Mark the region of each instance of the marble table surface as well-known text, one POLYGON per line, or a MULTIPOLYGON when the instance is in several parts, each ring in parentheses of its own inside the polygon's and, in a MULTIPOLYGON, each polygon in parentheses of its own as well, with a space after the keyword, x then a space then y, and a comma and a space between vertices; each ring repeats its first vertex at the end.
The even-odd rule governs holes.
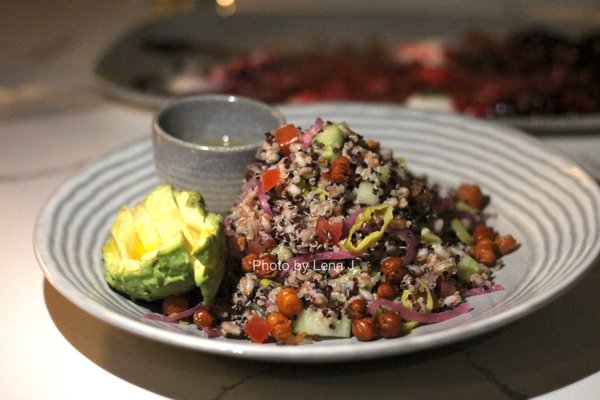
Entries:
MULTIPOLYGON (((111 101, 97 94, 89 80, 88 70, 100 44, 107 45, 109 39, 99 30, 74 17, 58 18, 69 14, 61 1, 59 9, 50 9, 44 18, 75 24, 74 28, 53 30, 47 20, 38 21, 43 27, 30 30, 30 46, 43 44, 46 57, 32 65, 31 55, 3 37, 0 42, 0 144, 0 265, 1 271, 0 312, 0 397, 10 399, 59 398, 126 398, 130 399, 173 398, 233 399, 240 398, 355 398, 359 397, 429 399, 516 399, 536 397, 543 399, 600 399, 600 308, 596 299, 600 280, 600 263, 568 292, 549 305, 519 321, 487 335, 438 349, 380 360, 342 364, 290 365, 242 361, 195 353, 144 339, 109 325, 73 305, 45 280, 34 258, 31 241, 35 218, 45 201, 61 183, 88 162, 135 139, 150 135, 151 112, 111 101)), ((598 136, 541 138, 586 165, 600 179, 600 131, 598 136)), ((135 7, 141 2, 95 2, 95 24, 108 20, 116 33, 147 12, 135 7)), ((18 16, 26 14, 20 2, 9 2, 8 10, 18 16)), ((73 2, 73 9, 89 2, 73 2)), ((27 16, 31 27, 37 21, 27 16)))

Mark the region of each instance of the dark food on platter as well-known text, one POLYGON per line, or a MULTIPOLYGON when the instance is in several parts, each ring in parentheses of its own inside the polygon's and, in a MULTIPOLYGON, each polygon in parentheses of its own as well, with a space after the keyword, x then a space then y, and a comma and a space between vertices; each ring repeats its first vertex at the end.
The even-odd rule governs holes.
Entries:
POLYGON ((386 47, 375 42, 362 47, 342 46, 331 47, 323 46, 294 52, 275 48, 264 48, 228 58, 209 67, 207 71, 187 73, 174 79, 169 83, 160 83, 154 78, 143 79, 135 84, 142 90, 177 95, 201 92, 219 92, 249 96, 271 103, 304 103, 341 100, 398 102, 417 107, 432 108, 489 118, 502 117, 600 113, 600 34, 596 33, 577 39, 570 39, 544 31, 524 31, 501 38, 481 33, 468 33, 461 42, 453 45, 436 40, 423 40, 386 47))

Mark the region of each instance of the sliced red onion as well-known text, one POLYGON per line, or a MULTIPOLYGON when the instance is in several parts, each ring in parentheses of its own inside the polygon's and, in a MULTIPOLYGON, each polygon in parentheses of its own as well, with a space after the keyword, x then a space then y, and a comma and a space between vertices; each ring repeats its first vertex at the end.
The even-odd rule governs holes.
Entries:
POLYGON ((239 201, 241 202, 246 198, 248 194, 253 188, 256 184, 256 179, 257 178, 253 177, 247 181, 246 182, 241 193, 239 201))
POLYGON ((371 302, 368 307, 368 311, 371 315, 375 315, 378 309, 381 307, 390 309, 400 314, 405 321, 412 321, 429 324, 438 323, 451 319, 470 311, 470 305, 465 302, 453 309, 448 311, 437 313, 422 313, 387 299, 378 299, 371 302))
POLYGON ((302 137, 303 145, 304 149, 307 149, 311 144, 312 140, 317 133, 321 130, 324 124, 324 122, 321 118, 317 118, 314 123, 310 128, 305 131, 302 137))
POLYGON ((263 187, 262 181, 258 180, 257 183, 257 194, 262 210, 270 216, 272 217, 273 213, 268 202, 268 200, 263 187))
POLYGON ((203 327, 202 326, 201 331, 205 334, 210 338, 214 338, 223 336, 223 333, 221 329, 220 328, 210 327, 203 327))
POLYGON ((494 284, 487 286, 483 286, 476 288, 461 291, 461 295, 464 297, 469 297, 476 296, 480 295, 497 291, 501 291, 505 289, 502 285, 498 284, 494 284))
POLYGON ((275 304, 276 304, 276 303, 272 301, 267 299, 267 300, 264 301, 263 306, 265 309, 275 304))
POLYGON ((179 313, 175 313, 168 316, 157 314, 147 313, 142 315, 142 318, 147 319, 156 320, 166 322, 176 322, 180 320, 191 316, 197 311, 204 307, 203 303, 199 303, 199 304, 193 307, 183 311, 179 313))
POLYGON ((441 197, 437 199, 436 203, 434 204, 434 208, 439 214, 444 213, 452 210, 453 205, 453 201, 452 200, 449 196, 444 196, 446 197, 441 197))
POLYGON ((417 245, 417 240, 415 236, 410 229, 406 228, 397 230, 392 228, 389 232, 397 236, 406 243, 406 253, 403 260, 403 265, 407 265, 411 263, 414 259, 416 255, 417 245))
POLYGON ((225 218, 224 223, 226 236, 231 237, 235 236, 235 232, 232 226, 232 224, 229 218, 225 218))
POLYGON ((459 210, 454 213, 455 217, 461 220, 465 220, 469 222, 469 226, 472 226, 480 222, 480 217, 468 211, 459 210))

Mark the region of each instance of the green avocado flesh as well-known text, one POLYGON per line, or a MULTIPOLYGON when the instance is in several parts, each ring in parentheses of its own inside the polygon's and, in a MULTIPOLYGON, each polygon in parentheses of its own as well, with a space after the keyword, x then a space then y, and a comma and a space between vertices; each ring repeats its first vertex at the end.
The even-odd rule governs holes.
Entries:
POLYGON ((207 213, 200 193, 175 190, 167 185, 159 185, 143 201, 130 208, 125 206, 120 209, 111 228, 111 235, 103 246, 104 274, 109 285, 135 299, 152 301, 174 295, 184 294, 198 285, 203 296, 203 303, 209 303, 214 299, 222 279, 226 259, 224 230, 222 216, 207 213))

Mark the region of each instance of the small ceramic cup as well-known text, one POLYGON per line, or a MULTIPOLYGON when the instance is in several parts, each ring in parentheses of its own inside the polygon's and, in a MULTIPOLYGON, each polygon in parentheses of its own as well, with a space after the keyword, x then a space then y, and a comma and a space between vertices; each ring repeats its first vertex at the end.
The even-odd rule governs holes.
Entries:
POLYGON ((168 103, 156 114, 153 123, 153 139, 155 167, 160 182, 169 184, 180 189, 197 191, 203 195, 208 209, 212 212, 227 213, 241 192, 246 166, 253 162, 258 146, 264 139, 264 134, 284 124, 285 120, 281 114, 266 104, 242 97, 223 95, 199 95, 168 103), (230 146, 223 146, 228 139, 230 146))

